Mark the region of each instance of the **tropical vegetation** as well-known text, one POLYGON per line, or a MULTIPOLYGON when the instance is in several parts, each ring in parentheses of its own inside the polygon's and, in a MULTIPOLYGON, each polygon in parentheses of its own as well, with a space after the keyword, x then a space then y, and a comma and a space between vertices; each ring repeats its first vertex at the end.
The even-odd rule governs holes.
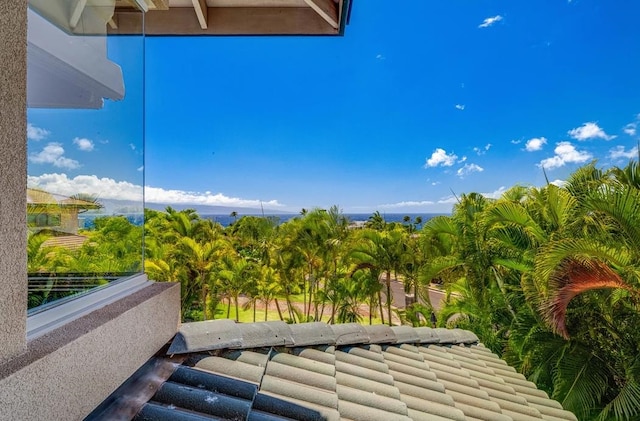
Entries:
POLYGON ((451 215, 429 219, 422 232, 422 240, 431 244, 433 253, 421 273, 421 282, 427 282, 437 277, 445 281, 450 297, 440 313, 440 323, 468 328, 476 332, 484 343, 507 360, 581 419, 610 420, 640 420, 640 314, 639 310, 640 270, 640 170, 635 160, 623 168, 598 169, 594 162, 575 171, 562 186, 548 184, 541 188, 513 187, 499 199, 493 200, 474 193, 461 196, 451 215))
MULTIPOLYGON (((466 328, 476 333, 481 341, 583 420, 640 420, 640 168, 636 160, 625 166, 602 169, 592 163, 578 169, 561 185, 549 183, 542 187, 514 186, 496 200, 474 192, 460 195, 451 213, 424 221, 407 217, 401 222, 388 222, 376 211, 363 226, 354 226, 338 208, 306 210, 284 223, 269 217, 241 216, 234 212, 231 224, 225 228, 191 210, 145 211, 145 271, 154 280, 181 283, 183 320, 203 320, 221 317, 238 317, 242 310, 251 312, 251 320, 267 320, 270 313, 289 323, 313 321, 433 325, 466 328), (400 279, 407 296, 407 305, 394 306, 390 284, 400 279), (429 287, 442 290, 446 297, 434 308, 429 300, 429 287)), ((42 248, 43 236, 33 233, 29 239, 29 272, 136 270, 139 254, 140 229, 119 216, 98 220, 88 242, 75 252, 42 248)))

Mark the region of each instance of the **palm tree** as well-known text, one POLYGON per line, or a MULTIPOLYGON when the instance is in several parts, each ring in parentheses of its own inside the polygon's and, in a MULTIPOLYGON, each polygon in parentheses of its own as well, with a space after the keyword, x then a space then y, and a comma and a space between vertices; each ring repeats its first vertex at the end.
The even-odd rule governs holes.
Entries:
POLYGON ((420 236, 416 234, 409 234, 404 239, 405 249, 401 256, 400 274, 402 274, 405 294, 413 294, 415 303, 424 303, 430 309, 432 309, 428 288, 420 288, 419 274, 426 263, 429 247, 425 247, 428 243, 421 240, 420 236))
POLYGON ((438 216, 429 220, 424 226, 424 240, 432 249, 434 255, 424 266, 420 275, 420 281, 426 284, 435 279, 446 280, 449 295, 440 313, 439 321, 445 324, 452 316, 456 315, 456 325, 465 328, 472 328, 485 344, 495 352, 501 352, 506 334, 515 316, 510 300, 509 290, 505 286, 505 279, 509 278, 511 272, 503 267, 498 260, 501 256, 501 248, 496 245, 488 212, 495 202, 475 193, 461 195, 459 202, 455 205, 451 216, 438 216))
POLYGON ((367 293, 366 287, 370 280, 370 274, 365 271, 357 271, 350 277, 344 276, 337 287, 337 294, 340 298, 337 310, 337 323, 360 323, 362 319, 360 304, 366 299, 367 293))
POLYGON ((402 231, 398 230, 384 231, 383 232, 370 229, 365 229, 360 232, 361 243, 355 247, 351 255, 356 263, 355 270, 362 269, 368 269, 376 272, 385 274, 386 298, 386 302, 388 322, 390 326, 392 325, 391 292, 391 273, 399 270, 401 262, 401 257, 404 244, 402 231))
POLYGON ((256 286, 256 298, 262 301, 265 307, 264 312, 264 321, 267 321, 268 313, 268 308, 271 302, 275 302, 276 307, 280 320, 284 320, 280 306, 277 297, 282 293, 282 289, 278 274, 274 268, 267 266, 263 266, 260 268, 259 279, 256 286))
POLYGON ((375 211, 368 219, 366 223, 365 222, 365 226, 374 230, 380 231, 384 230, 386 226, 386 222, 384 218, 380 213, 379 211, 375 211))
POLYGON ((41 231, 37 233, 29 232, 27 240, 27 273, 50 272, 50 262, 52 257, 51 253, 51 249, 42 246, 44 243, 51 235, 45 232, 41 231))
POLYGON ((220 254, 225 249, 226 244, 222 241, 201 243, 189 237, 181 237, 176 247, 175 256, 180 266, 179 275, 182 285, 182 300, 183 308, 190 308, 194 301, 199 300, 203 310, 203 318, 207 321, 207 302, 213 285, 211 281, 214 273, 216 272, 216 264, 220 254))
POLYGON ((304 290, 301 286, 300 279, 304 279, 303 270, 306 265, 303 257, 297 244, 298 231, 302 221, 296 218, 279 227, 278 234, 272 245, 271 259, 269 265, 275 269, 279 276, 282 293, 283 293, 287 304, 288 316, 288 320, 293 323, 298 321, 291 298, 292 295, 297 294, 304 290))
MULTIPOLYGON (((250 285, 256 278, 255 266, 246 259, 239 256, 234 256, 229 253, 223 256, 221 260, 221 266, 217 273, 217 277, 221 281, 220 286, 223 291, 228 295, 230 299, 233 298, 235 309, 235 319, 239 322, 239 295, 248 291, 250 285)), ((227 313, 227 317, 229 317, 230 301, 227 313)))
MULTIPOLYGON (((478 215, 484 229, 492 269, 495 273, 492 281, 483 288, 492 293, 494 313, 512 314, 511 318, 494 319, 493 327, 506 326, 508 334, 497 343, 506 350, 505 356, 581 419, 635 419, 640 413, 640 383, 638 379, 638 345, 640 338, 634 325, 640 320, 638 309, 638 269, 640 238, 640 196, 633 184, 633 168, 600 171, 591 164, 576 171, 570 178, 566 189, 550 185, 540 189, 514 189, 478 215)), ((482 314, 484 308, 470 291, 469 284, 461 281, 451 286, 462 296, 466 307, 457 311, 482 314)))

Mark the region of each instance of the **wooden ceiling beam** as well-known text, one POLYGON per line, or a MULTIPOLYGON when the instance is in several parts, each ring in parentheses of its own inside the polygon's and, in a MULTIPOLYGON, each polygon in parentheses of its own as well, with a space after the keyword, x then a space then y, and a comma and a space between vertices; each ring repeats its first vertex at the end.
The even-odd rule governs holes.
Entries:
POLYGON ((306 4, 319 14, 321 17, 335 29, 339 28, 338 16, 338 12, 335 3, 331 0, 304 0, 306 4))
POLYGON ((201 29, 206 30, 208 26, 207 22, 208 18, 208 10, 206 0, 192 0, 193 6, 200 25, 201 29))
POLYGON ((73 7, 71 15, 69 20, 69 24, 70 28, 75 29, 77 26, 88 1, 86 0, 77 0, 74 7, 73 7))
POLYGON ((169 0, 151 0, 151 2, 155 5, 154 10, 169 10, 169 0))
MULTIPOLYGON (((313 10, 308 7, 283 7, 279 8, 257 7, 253 8, 233 7, 215 7, 207 17, 207 29, 202 28, 191 7, 172 7, 166 11, 151 10, 145 16, 144 22, 145 26, 144 33, 149 36, 158 35, 337 35, 339 31, 331 26, 313 10)), ((108 28, 108 34, 140 34, 143 30, 139 13, 127 13, 125 9, 120 10, 116 9, 116 13, 118 29, 108 28)))

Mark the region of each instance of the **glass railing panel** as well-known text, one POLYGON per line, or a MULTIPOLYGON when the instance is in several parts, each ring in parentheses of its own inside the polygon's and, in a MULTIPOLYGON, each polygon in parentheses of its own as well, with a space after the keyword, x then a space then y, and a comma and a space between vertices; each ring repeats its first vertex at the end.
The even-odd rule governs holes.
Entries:
MULTIPOLYGON (((111 31, 116 28, 115 9, 129 3, 112 0, 29 0, 28 22, 27 119, 28 166, 27 195, 29 306, 32 312, 95 289, 142 271, 144 142, 144 41, 143 34, 111 35, 111 31)), ((129 18, 140 19, 142 29, 143 14, 131 6, 127 11, 129 18)))

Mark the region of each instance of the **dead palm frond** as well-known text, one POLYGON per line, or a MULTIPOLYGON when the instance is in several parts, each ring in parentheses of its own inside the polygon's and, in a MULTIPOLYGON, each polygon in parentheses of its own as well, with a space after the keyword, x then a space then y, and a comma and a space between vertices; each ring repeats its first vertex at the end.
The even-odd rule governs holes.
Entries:
POLYGON ((549 279, 549 285, 552 292, 547 300, 542 303, 541 312, 554 331, 565 338, 570 338, 566 325, 566 315, 569 302, 579 294, 591 290, 607 288, 618 288, 633 292, 633 287, 627 283, 612 269, 602 261, 593 259, 568 258, 561 262, 549 279))

